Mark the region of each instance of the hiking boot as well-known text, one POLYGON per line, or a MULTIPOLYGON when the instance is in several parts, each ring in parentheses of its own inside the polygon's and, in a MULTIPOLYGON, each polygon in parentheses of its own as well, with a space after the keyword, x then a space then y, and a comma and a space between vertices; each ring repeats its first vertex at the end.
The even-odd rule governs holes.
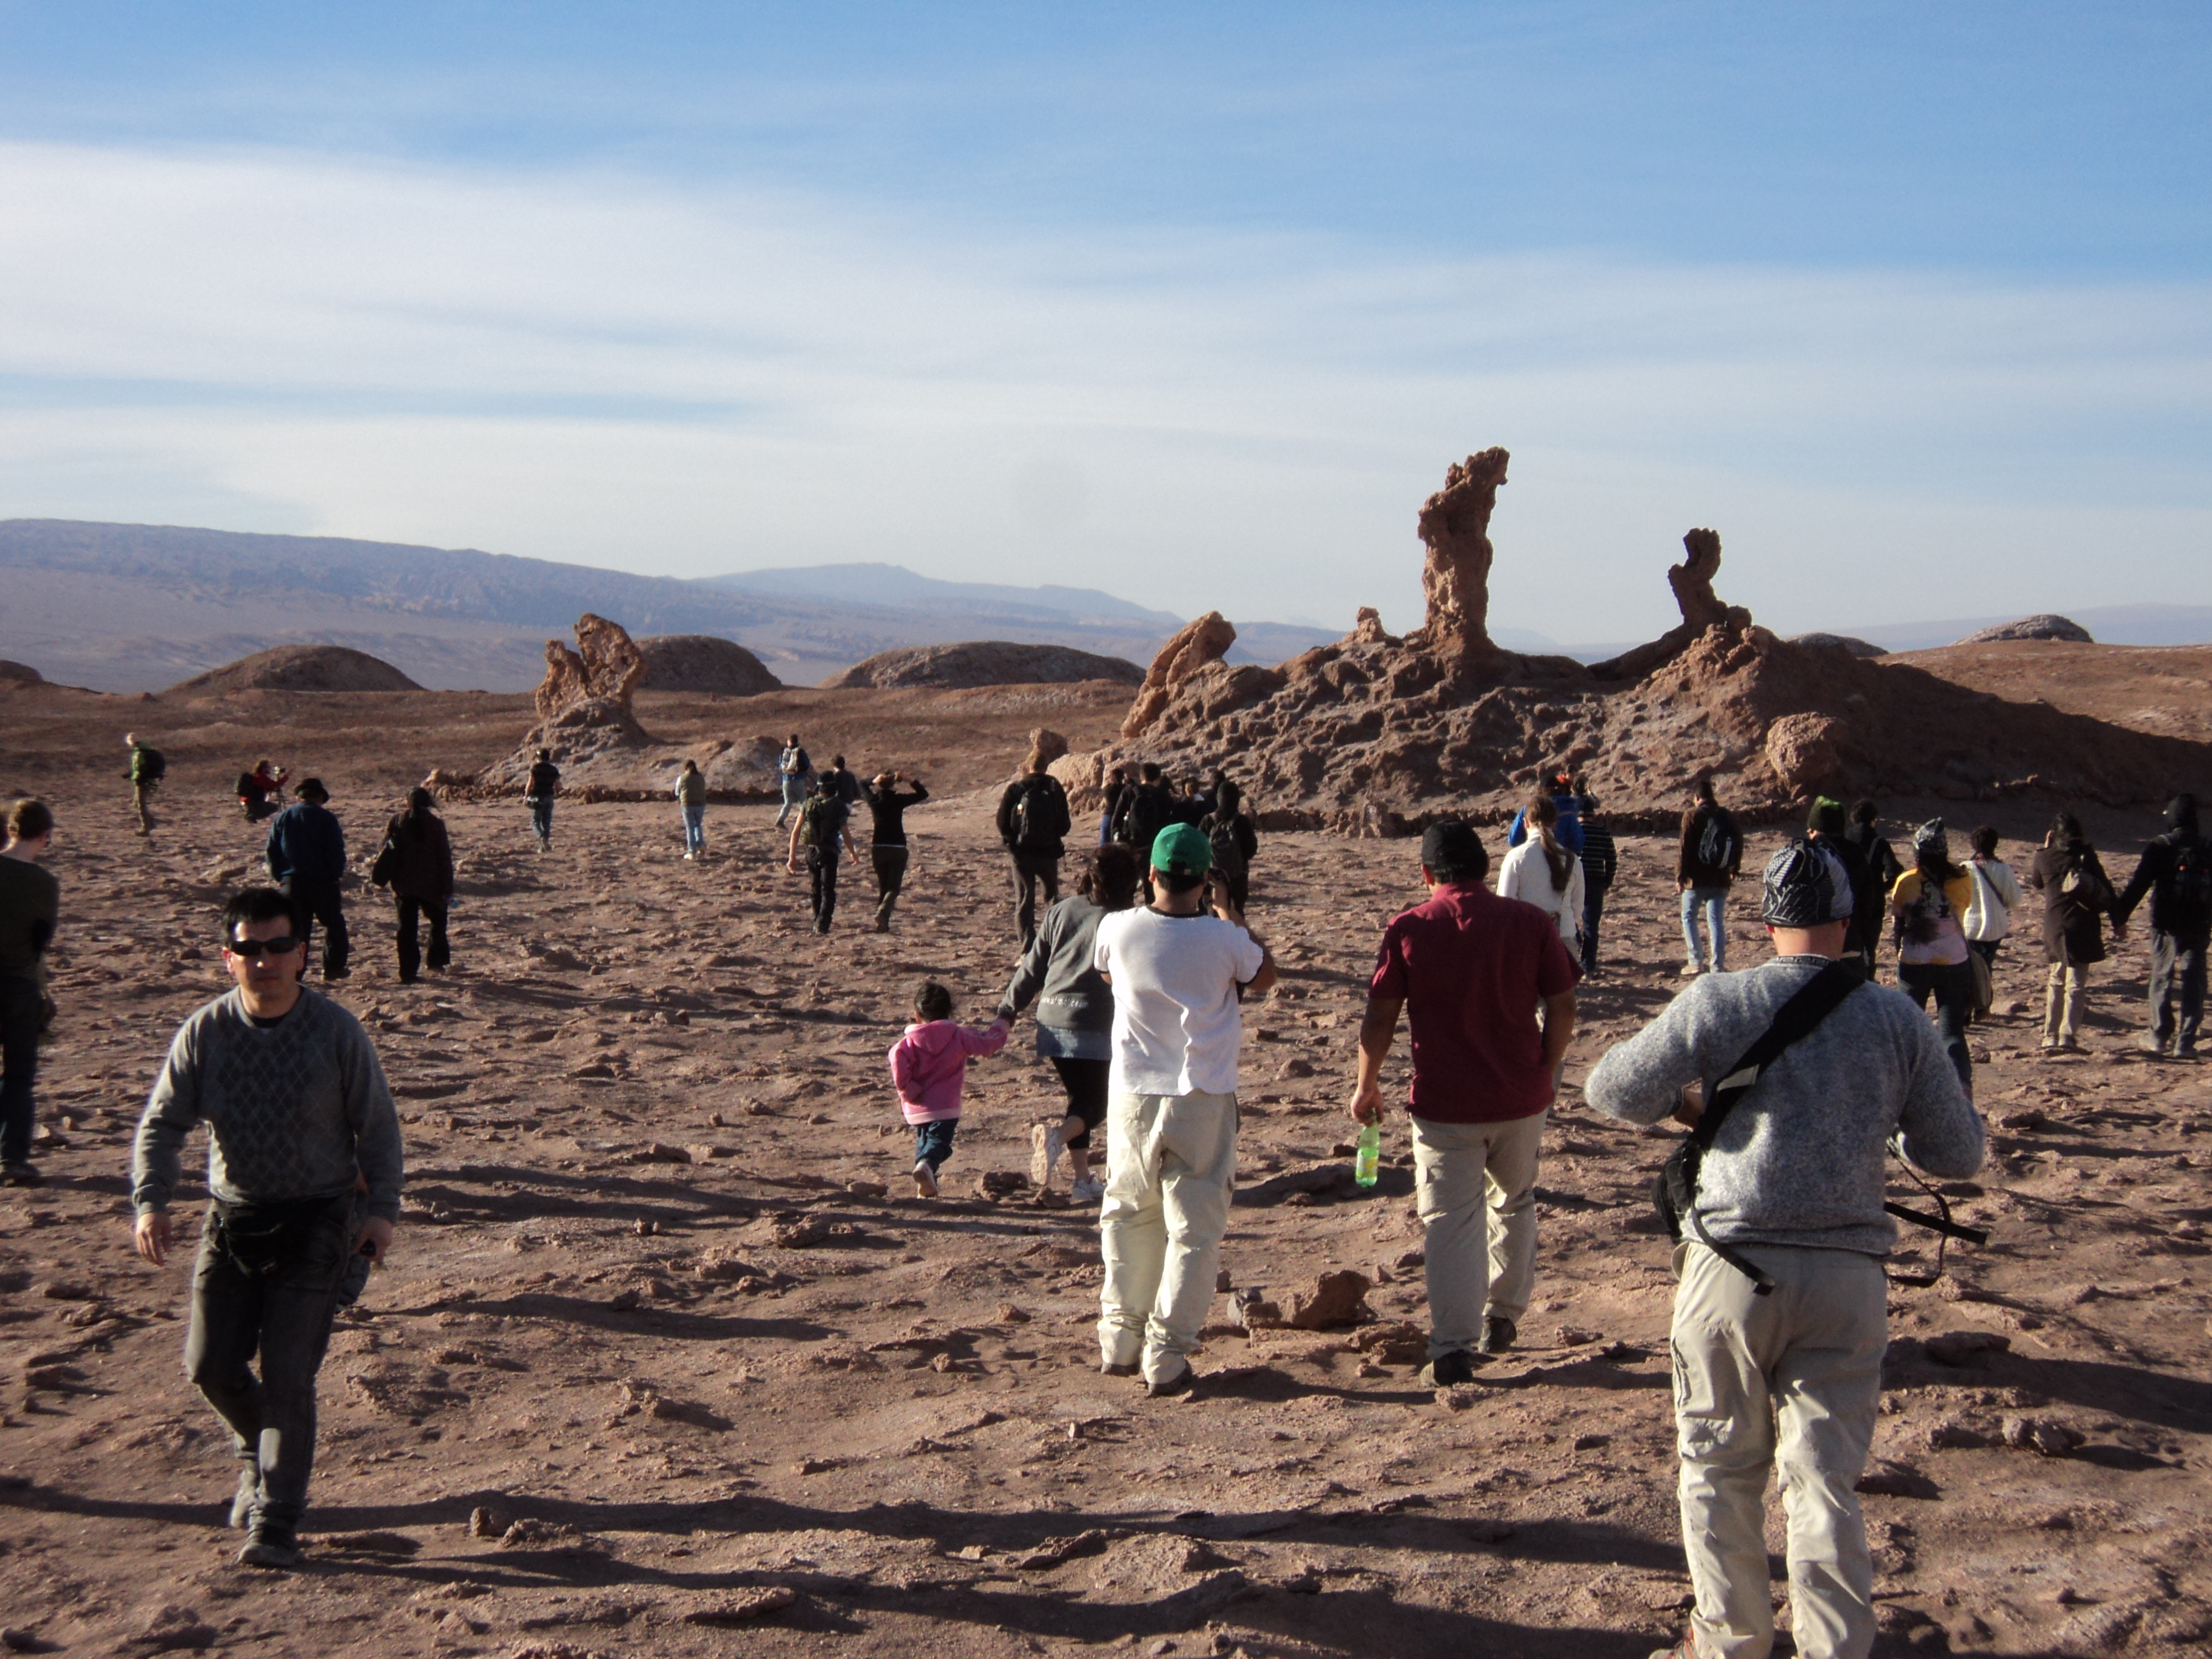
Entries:
POLYGON ((1475 1366, 1473 1355, 1466 1349, 1455 1349, 1433 1359, 1422 1368, 1418 1379, 1422 1386, 1433 1389, 1448 1387, 1470 1382, 1474 1380, 1475 1366))
POLYGON ((1139 1366, 1133 1363, 1128 1364, 1101 1363, 1100 1370, 1102 1375, 1116 1377, 1133 1377, 1139 1374, 1139 1366))
POLYGON ((1191 1391, 1195 1379, 1192 1370, 1187 1364, 1173 1376, 1161 1381, 1149 1382, 1146 1386, 1146 1396, 1152 1399, 1171 1398, 1187 1395, 1191 1391))
POLYGON ((253 1508, 260 1496, 260 1476, 257 1463, 246 1462, 241 1467, 236 1492, 228 1514, 228 1528, 233 1530, 246 1530, 250 1524, 253 1508))
POLYGON ((240 1551, 237 1559, 240 1564, 271 1570, 295 1570, 304 1564, 304 1556, 297 1543, 295 1528, 284 1522, 264 1519, 254 1522, 247 1544, 240 1551))
POLYGON ((1478 1352, 1487 1354, 1498 1354, 1506 1352, 1513 1347, 1517 1337, 1517 1327, 1513 1320, 1499 1316, 1492 1316, 1486 1319, 1483 1335, 1478 1346, 1478 1352))
POLYGON ((2193 1042, 2185 1042, 2178 1045, 2174 1051, 2174 1059, 2184 1060, 2195 1060, 2198 1057, 2197 1045, 2193 1042))
POLYGON ((0 1187, 15 1188, 35 1188, 43 1185, 44 1177, 32 1163, 26 1160, 10 1160, 0 1164, 0 1187))
POLYGON ((1032 1183, 1040 1189, 1049 1187, 1052 1175, 1064 1152, 1062 1126, 1057 1122, 1032 1125, 1032 1153, 1030 1173, 1032 1183))
POLYGON ((323 978, 325 982, 342 981, 350 978, 351 973, 350 968, 340 967, 334 969, 327 969, 324 971, 323 978))
POLYGON ((934 1172, 926 1162, 917 1162, 913 1171, 917 1197, 935 1198, 939 1194, 939 1187, 934 1172))
POLYGON ((878 915, 874 921, 874 931, 879 933, 888 933, 890 930, 889 917, 878 915))

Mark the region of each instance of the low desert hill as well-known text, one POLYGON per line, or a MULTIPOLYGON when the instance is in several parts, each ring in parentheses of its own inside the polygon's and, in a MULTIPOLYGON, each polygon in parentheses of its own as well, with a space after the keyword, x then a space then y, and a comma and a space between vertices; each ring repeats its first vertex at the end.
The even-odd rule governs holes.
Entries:
POLYGON ((170 687, 167 695, 193 696, 252 690, 317 692, 398 692, 419 690, 422 688, 390 664, 362 652, 331 645, 286 645, 260 652, 170 687))
POLYGON ((1144 670, 1128 660, 1063 647, 1025 645, 1003 641, 976 641, 951 645, 914 647, 876 655, 823 683, 826 689, 908 686, 954 688, 1030 684, 1061 684, 1095 680, 1136 686, 1143 681, 1144 670))
POLYGON ((2068 714, 2085 715, 2151 735, 2212 743, 2212 646, 2132 647, 2050 641, 2023 641, 1946 647, 1890 657, 1889 661, 1911 665, 1950 682, 2016 702, 2044 704, 2068 714))
POLYGON ((635 641, 648 666, 645 683, 659 691, 708 692, 737 696, 750 696, 781 689, 782 683, 751 652, 733 641, 714 635, 676 635, 649 637, 635 641))

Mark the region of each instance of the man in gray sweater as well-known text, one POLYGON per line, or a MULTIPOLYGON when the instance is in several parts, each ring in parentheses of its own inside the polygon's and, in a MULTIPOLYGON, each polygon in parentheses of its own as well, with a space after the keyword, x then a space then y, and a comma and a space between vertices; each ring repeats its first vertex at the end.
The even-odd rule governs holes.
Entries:
MULTIPOLYGON (((1765 1067, 1725 1119, 1701 1163, 1694 1206, 1708 1234, 1771 1277, 1771 1294, 1692 1237, 1677 1246, 1672 1340, 1682 1533, 1696 1597, 1691 1634, 1669 1653, 1693 1659, 1764 1659, 1773 1642, 1761 1495, 1771 1468, 1784 1492, 1794 1638, 1802 1659, 1863 1659, 1873 1642, 1872 1571, 1856 1492, 1875 1425, 1887 1334, 1884 1260, 1895 1238, 1885 1209, 1885 1145, 1894 1135, 1903 1157, 1935 1176, 1964 1178, 1982 1166, 1984 1128, 1927 1020, 1896 989, 1863 983, 1765 1067)), ((1688 1121, 1769 1028, 1784 1003, 1841 953, 1854 899, 1835 861, 1802 841, 1779 851, 1765 869, 1762 911, 1777 956, 1753 971, 1701 977, 1645 1030, 1607 1054, 1589 1077, 1584 1097, 1600 1113, 1636 1123, 1688 1121)))
POLYGON ((196 1011, 176 1034, 137 1130, 132 1169, 136 1250, 152 1266, 162 1266, 173 1241, 168 1207, 181 1176, 181 1149, 196 1124, 210 1127, 208 1184, 212 1194, 195 1266, 185 1368, 231 1431, 241 1469, 229 1524, 251 1530, 240 1562, 275 1569, 300 1565, 295 1530, 307 1501, 316 1434, 316 1381, 346 1274, 356 1255, 379 1261, 389 1249, 398 1212, 404 1161, 397 1114, 374 1049, 351 1013, 299 984, 307 963, 307 924, 295 900, 270 888, 242 890, 223 912, 224 962, 238 988, 196 1011))

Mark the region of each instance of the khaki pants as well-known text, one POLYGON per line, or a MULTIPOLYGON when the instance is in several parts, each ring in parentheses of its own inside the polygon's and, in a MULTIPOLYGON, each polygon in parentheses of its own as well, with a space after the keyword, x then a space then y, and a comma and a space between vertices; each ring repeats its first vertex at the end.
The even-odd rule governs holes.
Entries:
POLYGON ((2046 984, 2046 1003, 2044 1045, 2076 1042, 2081 1006, 2088 980, 2088 967, 2055 961, 2051 964, 2046 984))
POLYGON ((150 811, 150 804, 155 787, 155 783, 134 781, 132 784, 133 805, 138 827, 142 833, 149 831, 153 824, 150 811))
POLYGON ((1672 1342, 1682 1535, 1696 1598, 1692 1627, 1698 1653, 1709 1659, 1765 1659, 1774 1638, 1761 1501, 1770 1468, 1777 1474, 1786 1514, 1788 1570, 1793 1634, 1800 1659, 1864 1659, 1873 1643, 1872 1568, 1855 1486, 1863 1471, 1877 1414, 1886 1335, 1887 1285, 1880 1261, 1855 1252, 1755 1245, 1739 1247, 1778 1281, 1771 1296, 1756 1297, 1750 1279, 1693 1242, 1678 1247, 1672 1342))
POLYGON ((1412 1118, 1419 1214, 1425 1226, 1425 1272, 1431 1326, 1430 1357, 1475 1347, 1488 1316, 1519 1321, 1528 1306, 1533 1287, 1536 1235, 1534 1195, 1547 1112, 1527 1117, 1502 1122, 1456 1124, 1412 1118))
POLYGON ((1235 1095, 1139 1096, 1115 1093, 1109 1102, 1109 1157, 1100 1237, 1105 1273, 1098 1329, 1103 1362, 1112 1366, 1140 1364, 1147 1383, 1166 1382, 1185 1370, 1215 1292, 1220 1249, 1233 1189, 1237 1115, 1235 1095))

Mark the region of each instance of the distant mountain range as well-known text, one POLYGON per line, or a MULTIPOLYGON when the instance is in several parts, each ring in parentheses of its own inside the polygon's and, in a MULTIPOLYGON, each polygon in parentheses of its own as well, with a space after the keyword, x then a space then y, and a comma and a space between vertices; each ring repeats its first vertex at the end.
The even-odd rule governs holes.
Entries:
MULTIPOLYGON (((341 644, 384 659, 426 687, 516 691, 538 682, 545 639, 563 636, 585 610, 610 617, 638 635, 699 632, 746 644, 787 684, 813 684, 882 650, 982 639, 1066 645, 1146 664, 1184 619, 1090 590, 943 582, 885 563, 760 571, 690 581, 476 551, 343 539, 61 520, 0 520, 0 657, 28 663, 52 680, 115 691, 157 690, 270 646, 293 642, 341 644)), ((1241 621, 1236 659, 1273 663, 1334 635, 1325 629, 1241 621)))

